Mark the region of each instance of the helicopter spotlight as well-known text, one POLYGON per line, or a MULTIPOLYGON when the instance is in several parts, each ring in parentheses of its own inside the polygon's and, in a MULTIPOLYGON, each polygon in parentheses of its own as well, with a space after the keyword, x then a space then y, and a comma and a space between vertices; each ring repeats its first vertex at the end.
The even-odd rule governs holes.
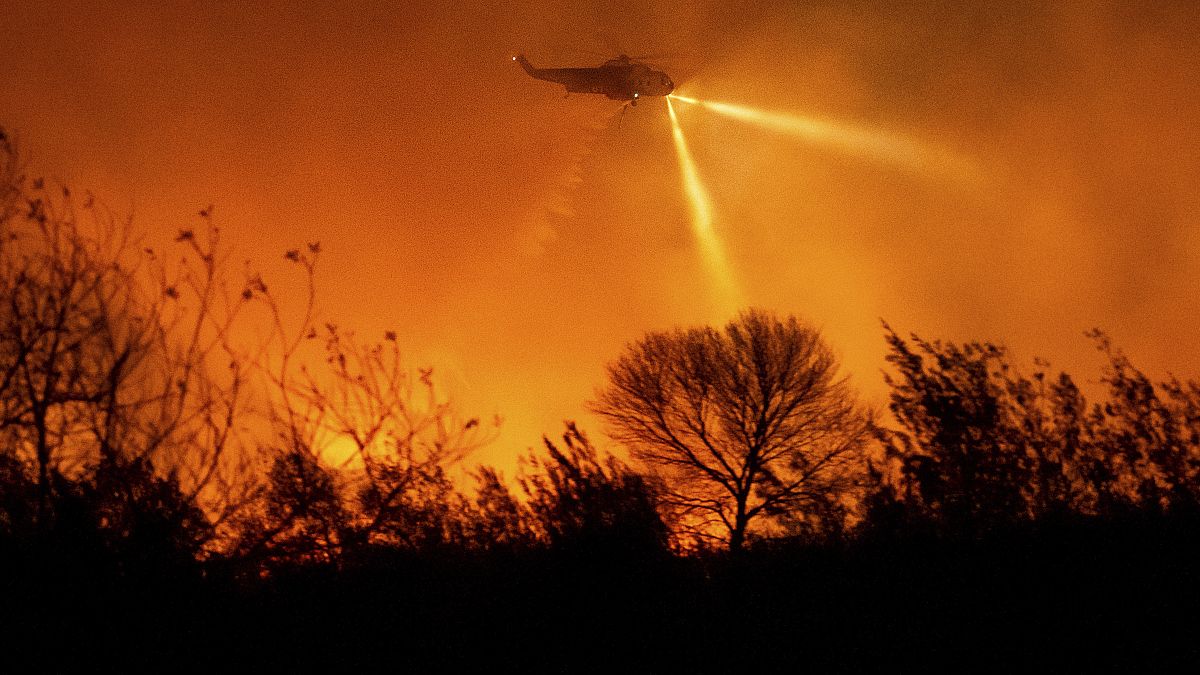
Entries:
POLYGON ((512 57, 531 77, 564 85, 568 95, 574 93, 600 94, 614 100, 626 101, 635 106, 643 97, 668 96, 674 89, 674 84, 667 74, 637 61, 626 55, 621 55, 596 67, 564 68, 535 68, 521 53, 512 57))

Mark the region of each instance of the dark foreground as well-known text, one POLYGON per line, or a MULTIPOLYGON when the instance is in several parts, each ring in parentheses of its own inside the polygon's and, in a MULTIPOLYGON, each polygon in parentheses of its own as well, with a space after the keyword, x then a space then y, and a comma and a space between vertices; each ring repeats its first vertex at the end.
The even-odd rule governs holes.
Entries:
POLYGON ((748 550, 740 559, 627 555, 604 550, 404 553, 381 550, 335 569, 318 565, 299 566, 265 578, 250 578, 218 565, 185 565, 120 569, 86 551, 6 551, 3 581, 8 630, 4 658, 16 670, 93 670, 141 665, 176 670, 438 670, 490 669, 571 672, 735 672, 778 664, 797 669, 839 670, 944 665, 975 670, 996 665, 1059 669, 1135 667, 1157 662, 1196 663, 1198 597, 1196 522, 1166 517, 1119 523, 1074 522, 975 540, 873 541, 838 547, 775 546, 748 550))

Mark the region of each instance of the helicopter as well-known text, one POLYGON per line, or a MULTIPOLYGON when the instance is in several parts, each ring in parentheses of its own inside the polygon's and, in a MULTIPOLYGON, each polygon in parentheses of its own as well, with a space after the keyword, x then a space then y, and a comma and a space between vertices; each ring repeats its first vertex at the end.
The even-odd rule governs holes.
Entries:
POLYGON ((635 107, 640 99, 649 96, 668 96, 674 89, 674 84, 666 73, 656 70, 623 54, 596 67, 562 68, 535 68, 521 53, 511 57, 531 76, 538 79, 562 84, 568 93, 586 93, 601 94, 613 100, 627 101, 635 107))

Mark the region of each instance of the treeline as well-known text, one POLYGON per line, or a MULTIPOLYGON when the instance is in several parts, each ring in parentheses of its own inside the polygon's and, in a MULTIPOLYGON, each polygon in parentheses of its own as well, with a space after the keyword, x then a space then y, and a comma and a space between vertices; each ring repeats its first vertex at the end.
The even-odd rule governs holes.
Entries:
POLYGON ((245 667, 517 664, 570 670, 719 669, 780 660, 825 667, 923 658, 925 654, 1018 656, 1048 645, 1081 645, 1060 627, 1087 631, 1092 649, 1111 655, 1149 631, 1180 651, 1194 615, 1200 487, 1200 385, 1192 381, 1152 382, 1100 333, 1090 335, 1106 360, 1103 400, 1089 402, 1071 377, 1040 362, 1024 373, 993 343, 956 344, 901 337, 887 326, 889 411, 863 406, 818 332, 795 318, 748 310, 725 325, 651 333, 626 346, 591 406, 631 458, 626 462, 602 452, 574 425, 525 455, 511 480, 488 466, 468 469, 473 486, 452 478, 500 424, 462 415, 438 390, 432 370, 407 368, 393 333, 373 344, 313 317, 317 243, 284 253, 303 281, 285 299, 257 273, 230 274, 210 206, 162 252, 146 246, 89 195, 27 177, 13 142, 0 131, 0 570, 13 655, 67 668, 106 659, 213 667, 233 658, 245 667))
POLYGON ((1098 330, 1089 334, 1107 361, 1101 381, 1108 391, 1105 399, 1090 404, 1069 374, 1048 372, 1044 362, 1026 376, 1010 363, 1002 348, 984 342, 961 345, 901 338, 888 329, 890 408, 896 425, 879 431, 887 459, 872 469, 865 526, 882 532, 923 530, 959 536, 977 536, 1008 527, 1085 518, 1116 521, 1134 518, 1195 517, 1200 491, 1200 384, 1173 378, 1155 384, 1098 330))

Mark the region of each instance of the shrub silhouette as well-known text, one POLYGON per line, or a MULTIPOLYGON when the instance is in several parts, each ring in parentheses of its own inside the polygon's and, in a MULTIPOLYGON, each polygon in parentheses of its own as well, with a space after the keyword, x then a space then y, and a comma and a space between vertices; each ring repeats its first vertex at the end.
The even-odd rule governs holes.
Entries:
POLYGON ((527 473, 520 483, 528 498, 528 508, 535 530, 545 543, 553 548, 578 550, 581 554, 636 555, 658 554, 667 549, 668 529, 659 515, 656 493, 645 477, 636 473, 612 456, 602 458, 590 441, 574 423, 567 423, 561 447, 545 438, 545 457, 531 453, 527 459, 527 473))
POLYGON ((1173 379, 1156 386, 1098 331, 1091 334, 1107 361, 1103 381, 1108 387, 1108 400, 1090 405, 1068 374, 1048 375, 1043 361, 1031 375, 1023 375, 1009 363, 1005 349, 989 343, 956 344, 901 338, 888 328, 889 360, 895 370, 886 379, 892 390, 890 408, 900 428, 881 431, 888 459, 873 466, 872 518, 893 521, 904 511, 903 519, 919 519, 951 532, 977 533, 1049 518, 1083 516, 1118 518, 1137 512, 1191 509, 1195 502, 1200 454, 1200 409, 1196 383, 1173 379))

